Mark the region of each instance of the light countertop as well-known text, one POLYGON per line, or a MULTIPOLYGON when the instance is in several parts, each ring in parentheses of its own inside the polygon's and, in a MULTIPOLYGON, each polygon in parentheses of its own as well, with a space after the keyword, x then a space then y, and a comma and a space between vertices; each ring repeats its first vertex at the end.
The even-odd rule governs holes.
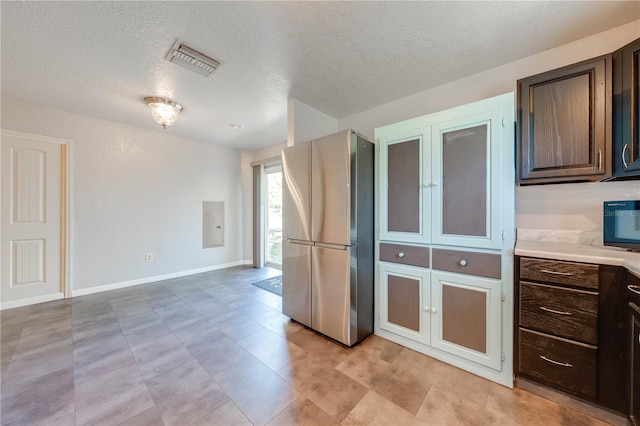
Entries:
POLYGON ((541 241, 520 239, 516 241, 515 255, 558 260, 581 262, 617 266, 622 266, 640 277, 640 252, 630 252, 620 248, 578 244, 563 242, 541 241))

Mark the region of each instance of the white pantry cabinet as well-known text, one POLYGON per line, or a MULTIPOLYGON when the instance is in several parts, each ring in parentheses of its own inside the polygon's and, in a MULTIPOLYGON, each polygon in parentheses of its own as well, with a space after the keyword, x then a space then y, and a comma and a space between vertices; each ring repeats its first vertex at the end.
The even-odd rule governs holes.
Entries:
MULTIPOLYGON (((502 193, 501 147, 507 122, 503 121, 505 108, 492 102, 484 108, 476 105, 472 110, 466 106, 447 111, 391 125, 376 129, 376 142, 379 147, 379 160, 380 240, 402 242, 500 249, 502 245, 502 193)), ((513 132, 512 122, 508 131, 513 132)))
POLYGON ((378 165, 376 217, 377 221, 376 334, 507 386, 512 386, 513 292, 513 250, 515 241, 514 176, 514 96, 510 93, 504 95, 378 128, 375 132, 378 165))

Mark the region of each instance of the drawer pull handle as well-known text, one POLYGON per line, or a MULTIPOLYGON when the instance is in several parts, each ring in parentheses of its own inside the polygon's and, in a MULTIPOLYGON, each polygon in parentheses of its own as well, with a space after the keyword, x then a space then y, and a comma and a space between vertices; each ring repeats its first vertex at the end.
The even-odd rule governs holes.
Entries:
POLYGON ((569 368, 573 367, 573 365, 568 363, 556 361, 541 355, 540 354, 540 358, 550 363, 564 367, 569 367, 569 368))
POLYGON ((560 311, 549 308, 542 306, 540 308, 541 310, 557 314, 562 315, 570 316, 573 314, 570 312, 564 311, 560 311))
POLYGON ((631 291, 637 294, 640 294, 640 286, 632 285, 628 285, 627 288, 631 291))
POLYGON ((573 276, 573 273, 567 272, 560 272, 541 269, 541 272, 554 275, 569 276, 573 276))
POLYGON ((404 258, 405 257, 405 253, 403 252, 399 252, 397 256, 400 258, 404 258))

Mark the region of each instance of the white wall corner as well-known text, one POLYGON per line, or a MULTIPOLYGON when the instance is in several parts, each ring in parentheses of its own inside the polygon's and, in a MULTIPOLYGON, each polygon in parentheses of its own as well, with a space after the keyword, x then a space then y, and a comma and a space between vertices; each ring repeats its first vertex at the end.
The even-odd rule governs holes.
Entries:
POLYGON ((296 99, 290 98, 287 105, 287 140, 286 146, 289 147, 294 145, 295 137, 295 107, 296 99))
POLYGON ((339 120, 305 104, 291 97, 288 101, 288 117, 287 121, 288 125, 287 146, 291 146, 297 142, 303 142, 337 132, 339 129, 339 120))

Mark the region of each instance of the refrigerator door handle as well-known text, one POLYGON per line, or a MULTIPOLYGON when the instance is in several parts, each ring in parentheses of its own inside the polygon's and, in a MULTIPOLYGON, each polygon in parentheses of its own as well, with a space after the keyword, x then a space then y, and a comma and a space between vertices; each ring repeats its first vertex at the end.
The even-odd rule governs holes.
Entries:
POLYGON ((313 246, 315 242, 303 240, 299 240, 287 238, 283 239, 288 243, 302 245, 313 246))
POLYGON ((342 250, 346 250, 351 247, 351 246, 336 244, 325 243, 315 242, 315 246, 318 247, 331 249, 342 250))

